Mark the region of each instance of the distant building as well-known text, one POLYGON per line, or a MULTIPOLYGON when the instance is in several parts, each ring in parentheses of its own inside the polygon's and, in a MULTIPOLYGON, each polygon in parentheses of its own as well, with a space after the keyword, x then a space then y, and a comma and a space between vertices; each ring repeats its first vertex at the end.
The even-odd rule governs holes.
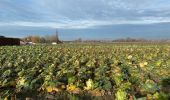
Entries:
POLYGON ((12 46, 13 45, 20 45, 20 39, 14 38, 7 38, 3 36, 0 36, 0 46, 4 46, 8 45, 12 46))
POLYGON ((52 45, 56 45, 57 43, 56 42, 52 42, 52 45))
POLYGON ((0 38, 6 38, 4 36, 0 36, 0 38))

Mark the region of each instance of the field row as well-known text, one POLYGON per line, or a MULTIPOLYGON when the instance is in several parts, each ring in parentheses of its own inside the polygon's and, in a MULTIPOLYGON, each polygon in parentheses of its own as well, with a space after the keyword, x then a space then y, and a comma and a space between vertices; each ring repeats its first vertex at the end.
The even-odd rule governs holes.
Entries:
POLYGON ((108 99, 124 100, 128 99, 133 100, 140 99, 144 100, 149 99, 156 99, 165 100, 169 98, 170 88, 170 47, 166 45, 152 45, 140 46, 134 45, 124 46, 107 44, 93 45, 82 45, 78 44, 76 45, 69 45, 47 46, 24 46, 0 47, 0 96, 4 98, 16 95, 19 97, 22 95, 23 97, 50 98, 61 98, 57 94, 63 95, 63 98, 82 99, 89 95, 89 99, 92 98, 106 97, 108 99), (63 93, 67 92, 67 96, 63 93))

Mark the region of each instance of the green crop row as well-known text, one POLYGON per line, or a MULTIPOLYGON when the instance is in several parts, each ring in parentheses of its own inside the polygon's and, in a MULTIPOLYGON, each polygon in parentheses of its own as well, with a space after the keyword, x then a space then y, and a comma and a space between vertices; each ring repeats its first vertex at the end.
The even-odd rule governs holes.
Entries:
MULTIPOLYGON (((1 98, 5 98, 17 95, 18 97, 22 94, 26 94, 26 97, 33 96, 46 98, 50 96, 54 96, 53 98, 54 100, 56 94, 63 93, 67 92, 68 94, 77 95, 83 95, 88 94, 92 97, 103 97, 107 95, 112 99, 121 100, 149 100, 168 100, 170 91, 170 47, 166 45, 153 45, 139 46, 135 45, 123 46, 119 46, 111 44, 87 45, 79 44, 75 45, 63 44, 64 45, 50 46, 43 45, 39 46, 12 46, 0 47, 0 94, 1 98)), ((67 96, 70 98, 77 99, 76 96, 67 96)))

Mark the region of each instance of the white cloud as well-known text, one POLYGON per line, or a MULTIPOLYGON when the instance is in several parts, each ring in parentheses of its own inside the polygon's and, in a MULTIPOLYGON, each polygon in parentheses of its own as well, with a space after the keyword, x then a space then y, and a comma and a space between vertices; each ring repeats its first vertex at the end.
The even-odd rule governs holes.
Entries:
POLYGON ((124 19, 112 20, 85 20, 73 21, 69 20, 64 22, 31 22, 21 21, 11 22, 5 23, 7 22, 2 22, 1 21, 0 26, 19 26, 36 27, 44 27, 55 28, 72 29, 79 29, 88 28, 92 28, 108 25, 126 24, 152 24, 157 23, 170 22, 170 18, 168 17, 143 17, 137 20, 128 20, 124 19))

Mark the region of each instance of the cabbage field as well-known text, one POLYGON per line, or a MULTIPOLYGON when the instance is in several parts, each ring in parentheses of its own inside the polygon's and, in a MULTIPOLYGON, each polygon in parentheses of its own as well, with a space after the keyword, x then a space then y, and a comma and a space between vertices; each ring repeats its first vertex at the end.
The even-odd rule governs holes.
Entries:
POLYGON ((16 98, 19 100, 23 100, 23 98, 29 98, 35 100, 79 100, 166 100, 170 99, 170 45, 161 45, 148 44, 142 45, 114 44, 61 44, 56 46, 46 45, 24 46, 4 46, 0 47, 0 99, 8 99, 15 100, 16 98))

